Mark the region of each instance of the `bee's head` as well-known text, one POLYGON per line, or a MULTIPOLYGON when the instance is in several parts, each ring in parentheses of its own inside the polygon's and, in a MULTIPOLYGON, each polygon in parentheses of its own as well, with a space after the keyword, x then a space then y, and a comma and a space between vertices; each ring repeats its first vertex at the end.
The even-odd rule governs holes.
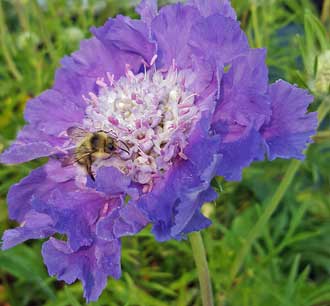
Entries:
POLYGON ((116 149, 115 143, 112 137, 108 136, 107 135, 105 146, 105 152, 110 153, 114 152, 116 149))

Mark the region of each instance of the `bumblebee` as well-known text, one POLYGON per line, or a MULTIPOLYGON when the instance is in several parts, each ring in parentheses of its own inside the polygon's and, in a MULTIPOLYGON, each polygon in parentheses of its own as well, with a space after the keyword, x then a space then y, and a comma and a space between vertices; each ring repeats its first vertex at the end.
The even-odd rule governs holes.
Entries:
POLYGON ((76 127, 72 127, 67 130, 68 135, 76 144, 72 156, 70 156, 71 163, 76 163, 85 169, 87 173, 93 181, 95 181, 95 177, 92 171, 92 164, 97 160, 107 159, 114 155, 119 150, 126 151, 129 155, 129 149, 127 145, 123 141, 119 140, 117 136, 112 132, 107 132, 102 130, 95 132, 90 132, 80 128, 76 127))

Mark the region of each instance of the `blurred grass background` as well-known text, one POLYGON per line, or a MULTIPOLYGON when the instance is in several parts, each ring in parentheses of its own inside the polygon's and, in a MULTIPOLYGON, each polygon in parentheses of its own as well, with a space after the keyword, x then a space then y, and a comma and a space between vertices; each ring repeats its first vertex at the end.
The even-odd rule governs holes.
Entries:
MULTIPOLYGON (((208 255, 215 296, 215 305, 242 306, 330 306, 330 122, 328 113, 330 106, 330 1, 292 0, 232 0, 233 5, 253 47, 267 47, 271 81, 281 78, 309 89, 315 96, 315 101, 310 110, 321 110, 319 131, 307 153, 307 158, 303 163, 279 160, 254 164, 244 171, 244 178, 240 183, 229 183, 218 177, 213 183, 220 196, 218 202, 205 204, 204 211, 215 223, 203 233, 208 255)), ((103 24, 106 19, 119 13, 136 17, 133 7, 137 1, 67 0, 0 0, 0 150, 7 146, 24 123, 22 114, 26 101, 51 86, 55 69, 59 66, 60 58, 76 49, 81 39, 91 36, 88 31, 90 26, 103 24)), ((123 275, 120 281, 110 280, 106 289, 98 302, 89 305, 158 306, 201 306, 197 277, 188 241, 157 243, 147 230, 135 237, 123 239, 123 254, 122 259, 123 275)), ((33 241, 4 252, 0 252, 0 306, 75 306, 84 305, 80 282, 69 286, 48 276, 40 255, 41 241, 33 241)), ((29 173, 31 169, 39 165, 39 160, 22 165, 10 166, 0 166, 0 233, 10 226, 16 226, 7 218, 6 195, 9 187, 29 173)))

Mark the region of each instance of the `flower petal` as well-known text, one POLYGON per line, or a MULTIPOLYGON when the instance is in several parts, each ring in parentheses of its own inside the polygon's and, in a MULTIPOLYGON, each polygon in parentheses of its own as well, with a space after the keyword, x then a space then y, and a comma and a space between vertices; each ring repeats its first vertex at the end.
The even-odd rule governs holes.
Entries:
POLYGON ((74 169, 70 168, 66 169, 67 173, 63 173, 63 169, 58 161, 52 161, 46 165, 35 170, 31 171, 30 175, 26 177, 18 183, 13 185, 8 192, 7 200, 9 208, 9 215, 10 219, 15 220, 22 223, 26 214, 32 209, 31 202, 34 199, 47 199, 50 192, 56 188, 60 188, 64 192, 73 188, 73 183, 71 179, 74 175, 74 169), (61 172, 66 179, 66 180, 59 181, 57 178, 61 172), (47 171, 51 170, 51 172, 47 171))
POLYGON ((136 12, 141 16, 141 20, 145 22, 149 27, 153 19, 157 14, 158 8, 157 4, 157 0, 142 0, 138 6, 136 8, 136 12))
POLYGON ((265 151, 262 138, 259 133, 260 128, 264 123, 269 121, 271 114, 270 100, 268 94, 268 72, 265 62, 266 50, 258 49, 251 50, 248 53, 233 60, 229 70, 222 78, 220 98, 213 117, 213 122, 212 129, 221 136, 222 141, 219 152, 223 155, 223 159, 219 167, 218 175, 223 175, 228 180, 240 180, 243 168, 248 166, 252 161, 263 159, 265 151))
POLYGON ((174 225, 171 229, 171 236, 177 239, 185 238, 188 233, 201 230, 211 225, 212 223, 209 219, 202 215, 200 211, 201 208, 204 203, 214 201, 219 195, 210 187, 204 191, 199 193, 198 197, 194 200, 192 205, 190 197, 184 201, 178 203, 177 208, 177 213, 175 216, 175 220, 174 225))
MULTIPOLYGON (((270 118, 271 112, 271 108, 268 93, 268 70, 265 62, 266 52, 262 49, 252 49, 245 55, 239 57, 233 61, 227 73, 225 73, 222 79, 220 100, 219 101, 213 119, 213 123, 220 121, 230 126, 235 125, 247 126, 254 125, 257 130, 270 118)), ((228 134, 223 136, 228 138, 228 134)))
POLYGON ((20 222, 20 227, 6 231, 3 237, 3 250, 14 246, 29 239, 38 239, 47 237, 55 233, 55 221, 51 216, 37 211, 33 208, 32 203, 37 200, 42 201, 47 201, 49 196, 55 188, 61 188, 61 192, 65 193, 73 188, 72 178, 74 175, 73 168, 63 169, 57 161, 51 161, 44 166, 32 171, 29 175, 17 184, 13 185, 9 191, 7 199, 9 208, 9 217, 14 220, 20 222))
POLYGON ((48 216, 31 210, 25 215, 24 219, 24 223, 19 227, 5 231, 2 239, 3 241, 2 246, 2 250, 8 249, 27 240, 32 239, 40 239, 48 237, 54 234, 55 230, 53 226, 53 220, 48 216))
POLYGON ((124 197, 128 195, 135 199, 138 195, 138 191, 135 187, 131 185, 131 179, 127 176, 123 174, 117 169, 113 167, 101 167, 97 172, 95 184, 91 179, 88 183, 88 187, 94 188, 98 191, 102 192, 107 195, 112 197, 116 197, 120 196, 124 197))
POLYGON ((20 163, 28 161, 42 157, 46 157, 54 154, 58 152, 57 147, 59 147, 64 143, 63 139, 56 137, 48 135, 35 129, 35 126, 27 125, 18 133, 17 138, 10 147, 5 150, 0 156, 0 162, 7 164, 13 164, 20 163))
POLYGON ((232 60, 239 56, 244 54, 248 51, 249 47, 247 38, 244 32, 241 30, 238 22, 219 14, 215 14, 208 17, 197 20, 192 27, 189 42, 192 52, 199 57, 210 58, 215 58, 217 62, 221 63, 225 65, 230 64, 232 60))
POLYGON ((189 6, 184 6, 181 4, 176 4, 174 5, 166 6, 161 9, 158 16, 155 17, 152 23, 152 32, 153 38, 157 41, 158 49, 157 67, 162 67, 169 68, 175 59, 175 64, 179 67, 185 67, 189 64, 191 52, 188 43, 191 29, 194 24, 200 17, 198 10, 189 6))
POLYGON ((317 118, 316 113, 306 113, 308 105, 313 101, 313 97, 306 91, 298 88, 281 80, 270 86, 270 96, 271 100, 272 114, 270 122, 262 127, 262 135, 266 141, 269 160, 272 160, 278 157, 285 158, 294 158, 301 159, 305 157, 302 153, 307 143, 311 142, 310 137, 315 133, 317 126, 317 118))
POLYGON ((67 243, 50 237, 50 240, 44 243, 42 249, 42 254, 50 275, 54 276, 56 275, 59 280, 63 280, 67 283, 70 284, 78 279, 82 281, 84 290, 84 296, 88 302, 97 300, 106 285, 108 276, 111 276, 117 279, 121 276, 120 257, 120 244, 119 240, 114 240, 109 242, 98 239, 95 242, 92 246, 83 248, 76 252, 72 251, 67 243))
MULTIPOLYGON (((149 64, 156 52, 156 45, 149 40, 149 31, 147 25, 143 22, 139 20, 133 20, 128 17, 123 16, 119 16, 114 19, 109 19, 105 24, 105 25, 98 28, 92 28, 91 31, 109 50, 114 58, 117 55, 122 60, 117 63, 119 69, 119 65, 124 66, 120 69, 125 69, 125 64, 130 64, 132 60, 137 62, 135 64, 142 65, 142 59, 149 64), (128 61, 123 61, 127 57, 128 61), (117 47, 117 50, 113 49, 117 47)), ((136 65, 132 66, 136 68, 136 65)))
POLYGON ((197 7, 203 16, 207 17, 214 14, 218 13, 224 15, 225 17, 229 17, 235 20, 237 19, 235 11, 232 7, 229 0, 187 0, 187 4, 197 7))
POLYGON ((268 70, 265 62, 266 50, 259 49, 249 50, 247 54, 238 58, 233 61, 229 71, 223 77, 221 87, 221 93, 219 102, 212 121, 219 124, 220 121, 229 125, 229 126, 238 124, 244 126, 254 125, 257 130, 270 118, 271 112, 270 102, 268 96, 268 70))
POLYGON ((81 246, 89 246, 93 241, 93 233, 92 228, 98 219, 102 210, 106 203, 106 199, 99 193, 92 191, 74 190, 67 192, 57 189, 55 189, 48 197, 46 200, 40 199, 35 199, 32 201, 32 205, 35 210, 41 213, 46 214, 54 221, 54 227, 58 233, 65 234, 68 236, 68 244, 73 251, 77 251, 81 246))
POLYGON ((82 96, 88 96, 89 92, 98 93, 98 87, 95 80, 99 77, 106 78, 106 73, 110 71, 114 66, 113 60, 109 51, 99 40, 94 37, 91 38, 81 41, 79 50, 73 53, 69 56, 64 57, 61 62, 61 68, 57 69, 55 77, 54 89, 62 93, 66 98, 71 100, 78 106, 79 106, 85 110, 86 104, 82 96))
POLYGON ((239 139, 234 141, 224 142, 220 145, 219 152, 222 156, 221 162, 219 165, 217 174, 223 176, 230 181, 239 181, 242 176, 242 170, 246 167, 250 165, 254 160, 263 160, 265 152, 264 144, 260 133, 256 131, 253 127, 244 129, 244 132, 239 132, 239 139))
POLYGON ((54 90, 47 90, 39 96, 29 101, 25 110, 25 120, 27 121, 36 129, 47 134, 56 136, 70 127, 74 125, 79 125, 83 121, 84 115, 84 109, 78 106, 73 102, 58 91, 54 90))
POLYGON ((54 88, 73 100, 78 105, 85 108, 85 102, 82 96, 88 96, 90 91, 97 95, 99 89, 96 83, 97 78, 103 78, 107 81, 107 74, 113 74, 116 80, 126 73, 126 65, 129 65, 132 71, 137 72, 140 68, 144 57, 147 59, 155 53, 154 48, 154 44, 148 41, 148 33, 147 26, 141 22, 135 21, 131 23, 123 17, 109 20, 103 27, 90 29, 97 36, 80 42, 80 49, 69 56, 64 57, 61 63, 62 67, 57 70, 55 80, 54 88), (139 51, 136 44, 129 45, 129 41, 122 40, 125 37, 117 37, 123 34, 118 28, 119 24, 125 26, 125 33, 132 36, 139 34, 134 40, 136 43, 141 42, 139 51), (113 25, 117 26, 117 31, 112 33, 113 25), (141 53, 148 50, 147 55, 141 53), (139 26, 135 25, 139 22, 139 26), (120 49, 121 46, 124 50, 120 49))
POLYGON ((25 216, 31 209, 31 200, 34 195, 39 189, 40 193, 40 187, 45 181, 47 177, 47 174, 43 166, 35 170, 31 171, 30 175, 26 177, 18 183, 13 185, 10 189, 7 196, 7 200, 9 209, 9 215, 10 219, 15 220, 19 222, 23 222, 25 216))
POLYGON ((56 150, 47 143, 43 142, 37 142, 33 143, 29 143, 25 144, 15 143, 11 145, 11 146, 0 155, 0 162, 7 164, 13 164, 20 163, 36 159, 41 157, 45 157, 56 153, 56 150))
POLYGON ((111 240, 119 238, 123 236, 133 235, 137 233, 141 230, 147 225, 148 221, 146 217, 142 213, 136 206, 135 203, 129 203, 122 207, 112 211, 110 214, 103 218, 97 223, 97 227, 96 232, 98 236, 102 239, 107 240, 111 240))
MULTIPOLYGON (((92 38, 81 41, 79 50, 74 52, 69 56, 64 57, 61 63, 64 68, 75 73, 79 78, 76 80, 80 81, 80 77, 84 79, 87 77, 94 78, 95 82, 97 77, 106 77, 107 72, 113 73, 118 76, 121 73, 116 69, 118 64, 125 65, 125 62, 121 61, 118 63, 116 63, 116 58, 117 60, 121 59, 119 50, 112 50, 105 46, 97 37, 92 37, 92 38)), ((84 84, 85 82, 80 83, 84 84)))

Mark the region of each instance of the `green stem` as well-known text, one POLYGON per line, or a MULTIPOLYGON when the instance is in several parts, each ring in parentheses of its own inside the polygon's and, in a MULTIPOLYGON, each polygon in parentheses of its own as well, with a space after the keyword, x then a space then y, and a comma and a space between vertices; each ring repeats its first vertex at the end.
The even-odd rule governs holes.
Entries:
POLYGON ((189 236, 190 241, 195 262, 197 269, 200 286, 200 289, 202 298, 203 306, 212 306, 214 305, 213 301, 212 286, 210 277, 208 267, 205 250, 202 238, 200 232, 192 232, 189 236))
MULTIPOLYGON (((276 210, 284 195, 288 189, 301 165, 301 162, 297 160, 292 160, 281 182, 272 198, 259 218, 257 222, 247 235, 247 236, 242 246, 234 260, 234 261, 230 270, 229 277, 230 282, 227 284, 231 285, 234 281, 238 272, 242 265, 246 256, 255 240, 259 237, 259 235, 266 224, 269 220, 274 211, 276 210)), ((330 105, 329 101, 326 100, 325 99, 318 109, 318 118, 320 124, 330 110, 329 104, 330 105)))

